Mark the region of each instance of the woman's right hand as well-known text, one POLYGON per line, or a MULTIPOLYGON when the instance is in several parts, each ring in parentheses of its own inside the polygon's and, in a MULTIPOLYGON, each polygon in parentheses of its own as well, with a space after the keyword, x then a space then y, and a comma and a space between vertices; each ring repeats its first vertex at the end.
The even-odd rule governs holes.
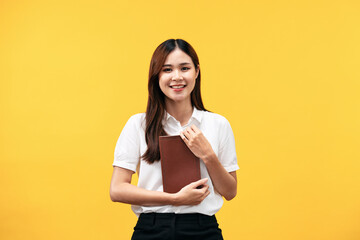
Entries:
POLYGON ((206 183, 208 180, 208 178, 205 178, 192 183, 182 188, 179 192, 175 193, 175 200, 174 204, 175 206, 186 205, 197 205, 199 204, 210 194, 209 187, 206 183))
POLYGON ((196 182, 191 183, 183 188, 177 193, 169 193, 161 191, 155 191, 149 190, 135 186, 131 184, 131 179, 134 172, 130 170, 115 166, 114 169, 110 187, 110 197, 112 201, 126 203, 134 205, 145 206, 154 206, 173 205, 177 206, 182 205, 196 205, 202 202, 209 194, 209 186, 205 183, 208 181, 207 177, 196 182))

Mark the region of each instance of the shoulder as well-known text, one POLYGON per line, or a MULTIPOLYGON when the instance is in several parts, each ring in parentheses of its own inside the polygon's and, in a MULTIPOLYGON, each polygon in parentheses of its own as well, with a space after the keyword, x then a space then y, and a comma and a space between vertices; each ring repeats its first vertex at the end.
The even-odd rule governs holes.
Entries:
POLYGON ((203 117, 206 122, 211 122, 213 124, 225 126, 223 125, 230 125, 229 121, 223 116, 219 114, 213 112, 203 111, 203 117))
POLYGON ((130 117, 127 122, 126 125, 130 125, 137 128, 138 129, 144 125, 145 123, 145 115, 147 114, 143 113, 139 113, 135 114, 131 116, 130 117))
POLYGON ((204 129, 207 129, 207 131, 211 131, 212 134, 216 135, 219 140, 220 148, 221 149, 223 149, 225 145, 229 145, 227 146, 230 147, 234 145, 234 133, 230 123, 227 118, 219 114, 211 112, 205 112, 204 115, 205 116, 203 121, 205 126, 204 125, 204 129))
POLYGON ((145 115, 147 114, 144 113, 139 113, 135 114, 131 116, 130 115, 129 122, 130 120, 133 121, 138 121, 138 122, 143 120, 145 119, 145 115))

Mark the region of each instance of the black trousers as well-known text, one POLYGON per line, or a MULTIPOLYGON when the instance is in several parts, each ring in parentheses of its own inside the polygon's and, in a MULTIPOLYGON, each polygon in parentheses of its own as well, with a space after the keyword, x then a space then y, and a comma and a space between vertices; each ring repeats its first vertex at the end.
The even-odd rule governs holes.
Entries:
POLYGON ((131 240, 203 240, 223 240, 222 232, 218 225, 215 215, 211 216, 196 213, 190 214, 161 213, 160 213, 142 213, 139 217, 132 236, 131 240))

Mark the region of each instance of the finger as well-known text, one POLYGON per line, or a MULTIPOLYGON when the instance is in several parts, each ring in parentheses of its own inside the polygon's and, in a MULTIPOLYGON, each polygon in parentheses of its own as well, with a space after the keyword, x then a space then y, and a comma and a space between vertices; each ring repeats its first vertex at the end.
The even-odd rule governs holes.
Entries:
POLYGON ((201 185, 205 188, 210 186, 209 185, 205 183, 206 184, 201 185))
POLYGON ((201 197, 201 201, 203 201, 210 193, 210 191, 208 191, 201 197))
POLYGON ((194 186, 195 187, 197 187, 201 185, 205 185, 208 180, 208 178, 204 178, 202 179, 201 179, 197 181, 192 183, 194 186))
POLYGON ((183 132, 180 132, 180 136, 183 140, 186 144, 188 140, 186 137, 183 132))
POLYGON ((210 193, 210 191, 206 191, 208 192, 206 193, 204 198, 206 198, 210 193))
POLYGON ((189 140, 191 135, 189 134, 187 130, 183 130, 185 131, 182 131, 182 134, 187 138, 185 139, 189 140))
POLYGON ((197 181, 198 182, 202 184, 206 184, 206 183, 208 180, 208 178, 204 178, 197 181))
POLYGON ((204 184, 203 187, 199 190, 203 191, 203 194, 206 194, 209 190, 209 186, 207 185, 205 186, 204 184))
POLYGON ((193 132, 197 133, 201 133, 201 130, 194 124, 190 126, 192 127, 191 128, 193 132))
POLYGON ((193 132, 192 125, 188 127, 187 126, 186 131, 188 131, 190 133, 192 133, 193 132))
POLYGON ((184 130, 188 133, 189 133, 190 136, 194 136, 195 134, 195 133, 191 127, 188 127, 184 130))

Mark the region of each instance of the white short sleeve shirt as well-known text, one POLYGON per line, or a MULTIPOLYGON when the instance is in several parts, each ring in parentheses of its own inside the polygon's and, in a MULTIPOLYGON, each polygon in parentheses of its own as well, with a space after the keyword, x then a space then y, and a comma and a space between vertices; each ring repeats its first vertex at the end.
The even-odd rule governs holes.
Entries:
MULTIPOLYGON (((148 148, 145 139, 145 113, 132 115, 125 125, 117 141, 114 154, 113 166, 124 168, 135 172, 138 171, 138 187, 154 191, 163 191, 161 166, 161 162, 157 161, 152 164, 149 164, 140 158, 148 148)), ((194 124, 199 128, 210 143, 214 151, 222 165, 229 173, 239 169, 236 153, 234 136, 230 125, 226 118, 218 114, 205 111, 199 110, 194 107, 192 116, 187 124, 183 126, 172 116, 166 112, 163 122, 164 130, 170 135, 178 135, 186 128, 194 124)), ((137 216, 141 213, 157 212, 158 213, 201 213, 207 215, 212 215, 219 211, 223 204, 223 198, 214 188, 204 162, 200 161, 201 178, 209 178, 208 182, 210 193, 199 205, 191 206, 174 206, 170 205, 156 206, 144 206, 132 205, 132 209, 137 216)))

